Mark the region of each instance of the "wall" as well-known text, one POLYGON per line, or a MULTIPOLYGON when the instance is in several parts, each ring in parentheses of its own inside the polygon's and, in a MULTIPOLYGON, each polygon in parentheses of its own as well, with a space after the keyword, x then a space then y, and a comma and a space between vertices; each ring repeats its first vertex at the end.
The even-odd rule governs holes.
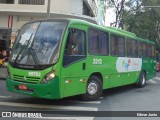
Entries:
POLYGON ((18 0, 15 0, 15 4, 0 4, 0 11, 3 12, 1 11, 7 12, 5 11, 10 12, 36 12, 40 13, 38 12, 45 13, 47 12, 47 5, 48 1, 47 3, 48 0, 45 0, 45 5, 30 5, 18 4, 18 0))
POLYGON ((82 11, 83 1, 81 0, 51 0, 51 13, 60 13, 65 14, 63 13, 68 14, 73 14, 82 15, 82 11))

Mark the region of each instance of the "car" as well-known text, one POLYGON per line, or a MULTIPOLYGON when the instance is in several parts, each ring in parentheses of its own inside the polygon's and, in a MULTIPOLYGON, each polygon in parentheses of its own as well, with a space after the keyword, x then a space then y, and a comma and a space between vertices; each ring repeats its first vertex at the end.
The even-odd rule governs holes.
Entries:
POLYGON ((156 71, 159 72, 160 72, 160 63, 158 62, 157 61, 156 67, 156 71))

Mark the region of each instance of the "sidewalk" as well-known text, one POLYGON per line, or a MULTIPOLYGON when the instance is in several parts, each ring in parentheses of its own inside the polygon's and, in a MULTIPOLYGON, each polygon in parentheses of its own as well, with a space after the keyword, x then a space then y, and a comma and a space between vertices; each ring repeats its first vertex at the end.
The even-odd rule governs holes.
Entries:
POLYGON ((7 72, 6 67, 0 67, 0 80, 3 79, 7 78, 6 77, 7 72))

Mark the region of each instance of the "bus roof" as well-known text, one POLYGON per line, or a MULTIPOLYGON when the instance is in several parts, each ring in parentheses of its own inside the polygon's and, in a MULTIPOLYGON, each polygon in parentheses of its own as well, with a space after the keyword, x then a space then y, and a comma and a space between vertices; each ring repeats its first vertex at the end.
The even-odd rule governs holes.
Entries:
POLYGON ((103 31, 106 31, 112 34, 112 33, 115 34, 125 37, 131 38, 136 40, 152 44, 156 44, 154 42, 149 40, 138 37, 136 34, 120 29, 119 28, 111 27, 100 26, 96 24, 92 23, 89 22, 84 20, 71 18, 56 18, 52 19, 44 19, 36 21, 32 21, 32 22, 36 22, 49 21, 67 21, 71 24, 77 23, 86 25, 90 27, 96 28, 103 31))
POLYGON ((70 20, 71 23, 78 23, 76 22, 83 24, 88 25, 88 26, 96 28, 101 30, 106 31, 110 33, 116 34, 121 36, 130 38, 140 41, 152 44, 156 44, 154 42, 147 39, 145 39, 138 37, 135 33, 131 33, 131 32, 120 29, 119 28, 111 27, 100 26, 92 23, 90 23, 84 20, 72 19, 67 19, 70 20))

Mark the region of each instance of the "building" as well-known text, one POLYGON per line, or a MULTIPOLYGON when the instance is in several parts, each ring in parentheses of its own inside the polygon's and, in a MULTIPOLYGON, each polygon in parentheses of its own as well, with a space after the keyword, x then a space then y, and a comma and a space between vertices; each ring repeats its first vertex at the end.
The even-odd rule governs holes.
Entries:
POLYGON ((23 24, 29 21, 40 19, 43 19, 48 17, 53 18, 60 18, 64 17, 68 18, 78 18, 83 19, 89 21, 93 23, 97 23, 95 17, 97 17, 97 7, 95 3, 95 0, 0 0, 0 28, 11 28, 12 30, 12 40, 14 41, 16 34, 23 24))
POLYGON ((106 10, 106 0, 97 0, 96 5, 97 3, 98 8, 97 6, 97 21, 99 25, 104 25, 105 24, 106 10))

